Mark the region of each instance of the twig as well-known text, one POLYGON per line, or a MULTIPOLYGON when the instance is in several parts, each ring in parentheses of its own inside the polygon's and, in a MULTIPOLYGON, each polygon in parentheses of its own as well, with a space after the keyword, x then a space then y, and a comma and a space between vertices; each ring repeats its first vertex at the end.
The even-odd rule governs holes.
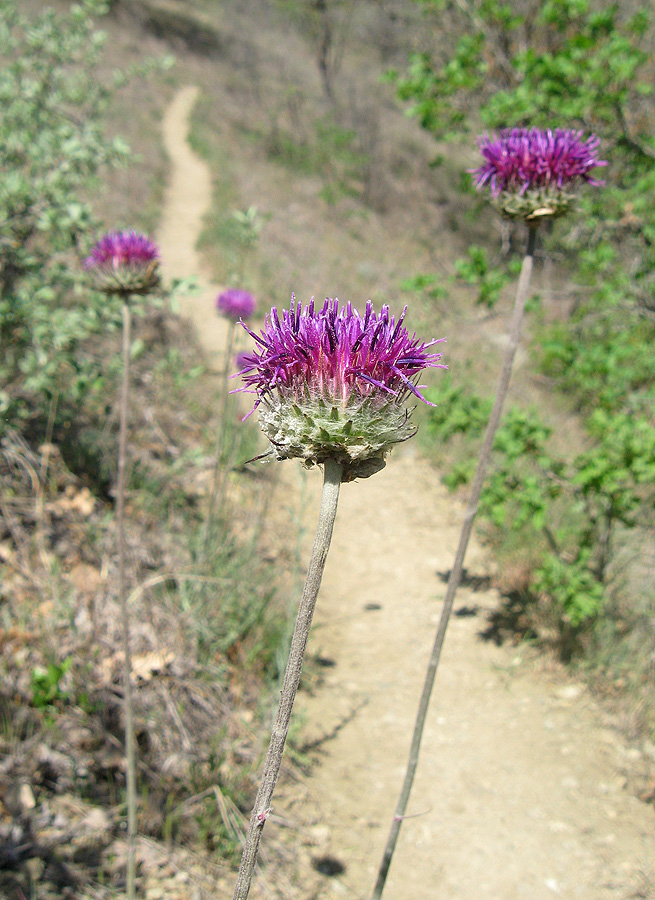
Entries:
POLYGON ((483 441, 453 567, 450 574, 440 620, 429 662, 414 728, 406 774, 386 845, 371 900, 380 900, 383 892, 402 822, 406 815, 406 811, 419 759, 421 740, 447 627, 452 610, 456 592, 460 582, 465 554, 475 518, 496 432, 509 385, 515 354, 519 343, 522 320, 529 290, 533 264, 537 226, 529 226, 527 250, 522 265, 510 329, 508 345, 494 403, 483 441))
POLYGON ((342 464, 329 459, 324 465, 324 479, 317 531, 291 643, 282 691, 258 792, 251 816, 240 868, 232 900, 247 900, 263 829, 271 810, 271 800, 279 774, 294 701, 300 680, 303 658, 307 643, 314 610, 332 534, 340 488, 342 464))

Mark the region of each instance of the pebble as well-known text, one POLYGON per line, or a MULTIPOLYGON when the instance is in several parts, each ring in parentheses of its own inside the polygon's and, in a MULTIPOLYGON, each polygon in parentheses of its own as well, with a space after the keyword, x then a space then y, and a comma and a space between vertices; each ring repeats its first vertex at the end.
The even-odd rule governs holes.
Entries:
POLYGON ((625 750, 625 757, 630 761, 637 762, 641 760, 642 756, 641 752, 637 747, 633 747, 625 750))
POLYGON ((556 833, 562 833, 571 831, 571 826, 564 822, 556 820, 548 822, 548 827, 551 832, 556 833))
POLYGON ((112 820, 110 816, 106 811, 99 807, 95 807, 89 811, 80 824, 83 829, 91 831, 109 831, 112 827, 112 820))
POLYGON ((310 828, 309 831, 309 835, 312 845, 319 847, 324 847, 329 843, 330 835, 329 827, 318 825, 310 828))
POLYGON ((557 698, 565 700, 573 700, 578 698, 582 694, 583 690, 581 686, 572 684, 573 685, 567 685, 558 689, 555 693, 557 698))
POLYGON ((648 741, 643 742, 642 750, 643 754, 655 762, 655 743, 648 741))
POLYGON ((20 787, 18 797, 19 804, 23 812, 26 813, 34 809, 36 804, 33 792, 29 784, 23 783, 20 787))
POLYGON ((164 889, 160 886, 153 886, 146 889, 146 895, 145 893, 146 900, 163 900, 164 896, 164 889))

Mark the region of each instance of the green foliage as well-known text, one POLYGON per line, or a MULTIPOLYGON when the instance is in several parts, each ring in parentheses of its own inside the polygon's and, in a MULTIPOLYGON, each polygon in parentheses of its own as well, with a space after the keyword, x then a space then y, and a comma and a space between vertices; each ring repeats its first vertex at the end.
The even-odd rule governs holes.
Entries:
POLYGON ((491 128, 514 123, 549 125, 554 121, 577 121, 589 128, 615 127, 623 109, 631 103, 652 94, 652 87, 643 70, 648 57, 648 15, 643 11, 626 18, 618 4, 607 7, 585 0, 554 0, 535 10, 518 11, 511 6, 487 0, 457 6, 420 0, 431 14, 435 29, 454 38, 443 43, 443 53, 415 53, 404 76, 394 74, 401 98, 412 102, 411 112, 438 137, 452 137, 471 127, 471 108, 479 109, 483 124, 491 128))
POLYGON ((467 112, 455 101, 461 92, 477 92, 485 82, 489 67, 482 55, 485 40, 481 34, 464 34, 457 42, 453 56, 441 66, 435 66, 428 53, 419 53, 412 56, 406 75, 401 78, 394 72, 389 73, 389 80, 398 82, 398 95, 403 99, 412 101, 411 113, 418 117, 423 127, 445 138, 453 137, 466 122, 467 112))
POLYGON ((512 408, 495 438, 494 445, 498 461, 497 466, 489 478, 481 499, 481 511, 499 528, 509 527, 514 530, 522 529, 527 523, 537 532, 546 526, 552 500, 559 496, 560 488, 557 481, 553 482, 549 476, 554 469, 560 468, 545 454, 545 445, 551 431, 542 424, 535 412, 512 408))
POLYGON ((576 628, 598 616, 605 602, 605 594, 603 586, 594 576, 588 567, 588 551, 583 551, 576 560, 566 562, 552 554, 546 555, 541 566, 535 573, 534 586, 536 590, 545 594, 558 604, 561 609, 567 625, 576 628))
POLYGON ((32 671, 30 683, 32 695, 32 705, 39 709, 44 709, 67 699, 68 694, 61 689, 61 682, 73 663, 70 657, 59 663, 51 663, 45 668, 36 668, 32 671))
POLYGON ((589 513, 596 520, 600 515, 621 521, 625 526, 632 527, 640 521, 637 513, 643 500, 647 499, 648 504, 652 509, 655 497, 651 490, 655 484, 655 428, 645 419, 626 415, 610 416, 600 409, 589 419, 589 427, 597 442, 593 449, 577 457, 574 462, 575 474, 573 480, 585 499, 601 497, 602 509, 596 509, 589 502, 589 513))
POLYGON ((433 301, 437 301, 445 298, 447 293, 437 276, 429 273, 424 273, 404 279, 400 285, 401 290, 424 296, 428 299, 433 301))
POLYGON ((468 459, 466 460, 457 462, 453 464, 449 471, 445 472, 442 478, 443 483, 449 490, 453 491, 460 487, 469 483, 473 478, 475 471, 475 459, 468 459))
POLYGON ((39 403, 64 391, 75 401, 91 390, 98 375, 97 363, 79 350, 86 337, 115 323, 116 312, 107 301, 84 289, 79 263, 94 222, 88 205, 79 199, 92 182, 101 166, 125 161, 127 150, 121 139, 108 140, 102 130, 101 119, 110 91, 97 73, 104 37, 94 29, 94 15, 104 12, 104 4, 89 0, 62 16, 48 10, 31 22, 18 15, 16 3, 10 0, 0 7, 0 101, 4 109, 0 124, 0 165, 5 173, 0 188, 0 340, 3 350, 0 360, 0 410, 4 424, 29 416, 33 397, 39 403))
MULTIPOLYGON (((492 261, 488 252, 484 247, 474 245, 469 248, 467 257, 455 260, 454 265, 456 277, 477 288, 477 303, 493 309, 503 290, 520 268, 520 260, 512 260, 500 266, 492 261)), ((447 292, 443 284, 444 279, 429 273, 423 273, 404 279, 400 285, 402 290, 418 295, 429 301, 438 301, 446 297, 447 292)))
POLYGON ((245 251, 251 250, 257 243, 264 224, 264 218, 260 215, 256 206, 252 205, 244 211, 236 210, 233 212, 232 216, 237 225, 238 229, 239 239, 245 251))
MULTIPOLYGON (((538 564, 533 570, 532 591, 549 598, 560 611, 561 621, 576 630, 602 613, 608 593, 619 589, 611 576, 617 535, 654 526, 655 358, 651 351, 655 338, 655 169, 654 94, 649 61, 653 35, 651 10, 630 11, 618 3, 608 6, 594 0, 552 0, 538 7, 483 0, 454 5, 441 0, 418 0, 434 30, 434 44, 411 58, 405 74, 392 73, 401 98, 411 103, 410 110, 437 139, 470 140, 471 131, 511 126, 578 127, 601 137, 603 157, 609 160, 606 188, 585 191, 580 199, 575 231, 566 232, 565 218, 542 236, 548 250, 556 248, 576 281, 568 318, 535 328, 538 364, 576 404, 587 439, 583 453, 552 454, 548 432, 533 413, 511 410, 496 437, 492 469, 480 505, 499 544, 511 531, 520 531, 533 566, 536 541, 538 564)), ((506 275, 492 268, 493 249, 483 245, 471 248, 468 258, 456 262, 457 274, 479 289, 479 301, 493 305, 506 275)), ((450 386, 442 402, 453 402, 452 414, 439 407, 428 426, 436 439, 480 433, 480 423, 462 402, 462 394, 450 386)), ((467 475, 467 451, 444 480, 456 486, 467 475)))
MULTIPOLYGON (((480 500, 480 513, 489 522, 495 542, 500 546, 513 533, 520 533, 532 550, 536 544, 541 548, 537 556, 540 560, 532 576, 532 590, 547 596, 560 610, 562 621, 575 630, 600 614, 605 603, 613 543, 617 528, 630 529, 652 523, 655 506, 655 430, 646 419, 633 416, 612 416, 599 409, 588 421, 589 448, 571 461, 558 457, 548 450, 552 430, 543 423, 535 411, 511 407, 495 437, 492 466, 480 500)), ((429 399, 438 406, 429 410, 427 429, 431 437, 445 443, 456 435, 479 438, 486 425, 491 404, 444 379, 439 390, 430 392, 429 399)), ((442 479, 451 490, 469 481, 476 466, 468 444, 466 449, 442 479)))
POLYGON ((31 17, 21 16, 16 0, 6 0, 0 8, 0 101, 4 113, 0 119, 0 166, 3 172, 0 195, 0 427, 19 427, 31 418, 43 418, 52 398, 59 398, 58 409, 70 419, 70 410, 102 388, 101 364, 88 347, 88 337, 116 327, 121 315, 117 305, 89 288, 80 263, 99 230, 85 197, 97 189, 102 168, 125 163, 130 153, 122 138, 107 139, 102 121, 115 88, 126 80, 121 72, 109 80, 99 72, 105 36, 96 30, 95 19, 107 11, 102 0, 85 0, 62 15, 50 9, 31 17))
POLYGON ((517 260, 512 261, 509 266, 502 268, 492 264, 488 252, 484 247, 474 245, 468 248, 468 256, 455 261, 454 265, 457 276, 469 284, 476 286, 478 291, 477 302, 489 308, 494 307, 503 289, 517 272, 517 260))
POLYGON ((483 432, 491 410, 491 401, 479 397, 454 384, 451 375, 440 379, 439 387, 425 392, 426 399, 436 405, 427 411, 427 420, 426 429, 430 435, 441 442, 446 441, 455 434, 467 433, 475 437, 483 432))

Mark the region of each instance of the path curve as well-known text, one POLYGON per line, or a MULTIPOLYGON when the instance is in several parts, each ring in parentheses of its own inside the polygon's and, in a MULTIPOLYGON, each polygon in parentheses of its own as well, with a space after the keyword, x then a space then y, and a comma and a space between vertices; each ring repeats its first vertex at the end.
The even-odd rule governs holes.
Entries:
POLYGON ((162 217, 157 237, 161 249, 163 274, 166 280, 196 278, 198 290, 181 298, 181 313, 194 324, 211 369, 216 371, 220 368, 227 335, 227 325, 225 319, 214 313, 214 303, 219 287, 213 285, 196 246, 203 224, 203 220, 210 207, 212 196, 212 181, 209 167, 188 145, 189 118, 199 95, 198 86, 186 86, 178 91, 166 110, 162 124, 164 146, 170 162, 170 173, 164 197, 162 217))
MULTIPOLYGON (((389 900, 550 900, 561 897, 583 900, 627 900, 644 894, 655 855, 655 815, 627 787, 640 759, 639 750, 627 748, 585 691, 519 648, 496 647, 478 637, 497 599, 492 592, 460 591, 455 606, 477 612, 452 618, 427 726, 416 784, 385 892, 389 900)), ((410 443, 392 454, 386 470, 365 481, 344 486, 309 650, 323 659, 326 684, 312 695, 303 692, 300 702, 308 741, 317 740, 321 758, 304 787, 284 783, 274 799, 276 813, 286 823, 300 827, 294 840, 304 872, 327 856, 343 865, 343 873, 322 880, 323 895, 364 898, 370 894, 404 771, 414 715, 446 585, 436 576, 452 565, 463 509, 449 497, 410 443)), ((194 244, 209 194, 209 172, 186 145, 187 119, 198 92, 186 87, 174 98, 162 126, 173 171, 160 236, 163 257, 171 274, 196 274, 201 268, 194 244)), ((223 346, 224 335, 206 297, 191 299, 184 309, 198 327, 200 342, 210 356, 223 346)), ((316 514, 320 477, 310 472, 310 531, 316 514)), ((472 545, 466 564, 475 571, 483 565, 480 548, 472 545)), ((283 464, 288 492, 298 489, 292 463, 283 464)))

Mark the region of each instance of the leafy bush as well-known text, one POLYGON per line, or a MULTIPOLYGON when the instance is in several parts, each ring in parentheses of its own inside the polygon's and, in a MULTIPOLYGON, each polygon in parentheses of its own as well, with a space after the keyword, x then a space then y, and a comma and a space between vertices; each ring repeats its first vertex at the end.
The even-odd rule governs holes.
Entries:
POLYGON ((564 561, 553 554, 549 554, 545 557, 541 566, 535 573, 534 588, 552 598, 561 608, 564 623, 576 628, 588 620, 596 617, 602 608, 605 598, 603 586, 593 575, 587 566, 588 558, 588 551, 584 551, 574 563, 564 561))
POLYGON ((484 247, 475 245, 468 247, 468 256, 455 261, 455 270, 458 276, 467 283, 476 287, 478 291, 477 302, 489 308, 495 306, 502 290, 511 280, 513 275, 517 275, 517 260, 513 260, 509 267, 501 267, 492 264, 487 251, 484 247))
MULTIPOLYGON (((541 363, 579 403, 582 411, 599 405, 617 412, 635 407, 653 410, 655 372, 652 354, 643 351, 655 338, 655 211, 649 199, 655 186, 655 135, 652 130, 655 96, 648 66, 652 27, 646 11, 629 14, 619 5, 605 6, 590 0, 554 0, 533 11, 486 0, 458 6, 438 0, 420 0, 434 26, 434 38, 426 28, 426 49, 413 57, 405 75, 395 74, 400 96, 412 103, 411 110, 436 138, 461 138, 473 129, 525 125, 545 127, 570 126, 595 131, 602 140, 603 153, 610 161, 607 188, 582 197, 576 231, 567 235, 565 222, 556 224, 551 241, 574 264, 577 284, 570 320, 542 330, 538 343, 544 346, 541 363)), ((459 275, 480 287, 480 301, 490 303, 505 274, 502 268, 492 271, 486 247, 473 247, 467 260, 458 262, 459 275)))
MULTIPOLYGON (((560 623, 576 629, 597 617, 603 608, 612 579, 610 569, 617 529, 628 530, 652 525, 655 506, 655 431, 646 419, 632 416, 611 416, 599 410, 589 420, 590 447, 571 461, 557 457, 548 448, 551 431, 540 419, 536 411, 512 407, 496 435, 492 468, 481 497, 480 510, 492 527, 492 539, 501 548, 511 532, 520 533, 532 553, 535 541, 540 548, 531 579, 534 594, 544 594, 558 607, 560 623)), ((440 389, 430 392, 430 399, 438 405, 428 412, 427 433, 445 442, 457 435, 480 437, 488 417, 489 402, 445 380, 440 389)), ((470 442, 464 454, 442 479, 452 489, 469 481, 475 468, 470 442)))
MULTIPOLYGON (((655 337, 655 210, 651 200, 655 183, 655 134, 652 127, 655 99, 649 62, 653 27, 648 11, 586 0, 553 0, 544 4, 512 6, 493 0, 454 5, 441 0, 419 0, 432 27, 425 29, 420 50, 411 57, 406 73, 389 75, 421 124, 438 139, 470 140, 471 131, 512 126, 577 127, 601 137, 604 158, 609 159, 606 188, 582 196, 574 229, 563 219, 542 235, 548 250, 556 250, 573 282, 566 317, 534 328, 539 365, 576 404, 587 439, 585 452, 553 455, 547 430, 532 413, 511 410, 495 442, 495 461, 482 500, 482 510, 499 542, 518 529, 530 564, 532 591, 553 601, 562 624, 577 630, 608 609, 607 596, 622 591, 627 609, 633 599, 612 575, 612 564, 630 532, 636 555, 645 543, 639 536, 654 526, 653 449, 655 438, 655 363, 651 350, 655 337)), ((441 409, 430 415, 430 432, 440 440, 481 431, 476 400, 450 385, 437 402, 454 405, 451 413, 441 409)), ((478 233, 468 258, 456 264, 458 275, 478 288, 480 301, 492 303, 507 271, 492 264, 495 252, 478 233)), ((465 450, 444 480, 455 486, 472 470, 470 444, 464 443, 465 450)), ((472 202, 463 196, 462 209, 472 202)))
POLYGON ((428 273, 424 273, 409 277, 403 280, 400 285, 401 290, 421 295, 432 301, 438 301, 444 299, 447 293, 440 280, 436 275, 428 273))
POLYGON ((472 436, 477 436, 483 432, 491 410, 491 401, 479 397, 468 392, 461 386, 454 385, 450 375, 441 379, 439 388, 425 391, 425 397, 436 405, 427 412, 427 431, 440 441, 446 441, 455 434, 466 433, 472 436))
POLYGON ((125 161, 129 151, 121 139, 107 140, 101 121, 112 88, 98 72, 104 38, 95 28, 94 17, 106 11, 100 0, 86 0, 63 15, 47 10, 31 21, 19 14, 16 0, 6 0, 0 8, 0 101, 4 112, 0 120, 0 166, 4 174, 0 188, 0 344, 0 428, 18 425, 33 416, 39 417, 52 399, 63 394, 78 403, 97 385, 101 374, 97 360, 82 349, 86 338, 115 324, 118 313, 106 299, 86 288, 79 264, 95 225, 89 205, 82 199, 96 183, 101 167, 125 161))

